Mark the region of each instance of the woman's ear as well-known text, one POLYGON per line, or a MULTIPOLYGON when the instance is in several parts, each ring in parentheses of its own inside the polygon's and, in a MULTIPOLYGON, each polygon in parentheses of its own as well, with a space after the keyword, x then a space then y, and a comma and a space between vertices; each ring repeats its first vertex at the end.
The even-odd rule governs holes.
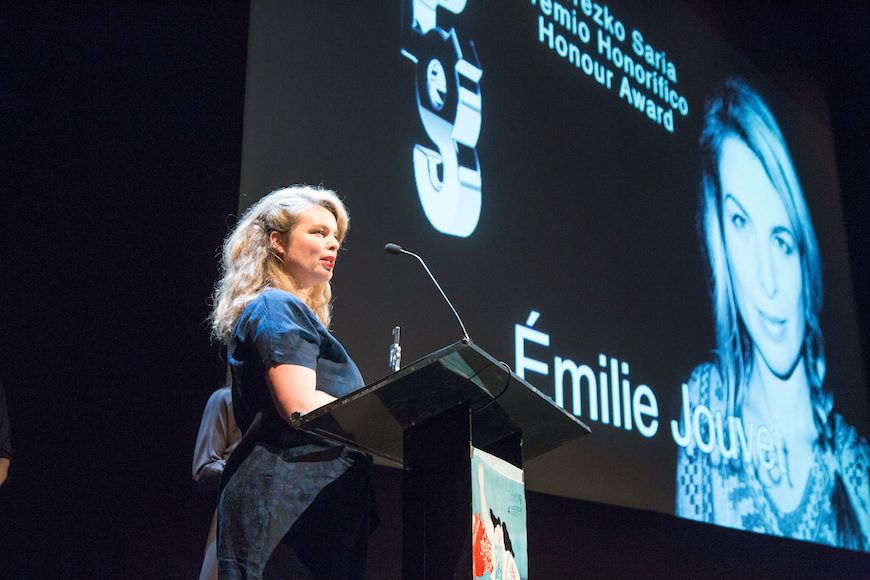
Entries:
POLYGON ((271 250, 281 258, 284 256, 286 247, 285 241, 282 236, 282 234, 276 231, 271 231, 269 237, 271 250))

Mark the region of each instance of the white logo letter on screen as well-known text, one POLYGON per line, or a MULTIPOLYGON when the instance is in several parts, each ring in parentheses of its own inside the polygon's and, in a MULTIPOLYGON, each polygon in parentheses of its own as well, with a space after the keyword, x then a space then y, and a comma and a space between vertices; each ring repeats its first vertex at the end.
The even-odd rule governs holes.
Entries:
POLYGON ((462 45, 456 30, 457 16, 465 8, 466 0, 411 0, 412 17, 410 34, 405 35, 407 47, 401 52, 416 64, 416 99, 421 121, 431 144, 416 144, 412 152, 416 187, 427 219, 441 233, 462 237, 470 236, 478 224, 481 207, 481 173, 476 148, 481 126, 481 96, 479 83, 482 73, 472 42, 462 45), (447 10, 450 14, 442 12, 442 26, 438 24, 439 8, 447 10))

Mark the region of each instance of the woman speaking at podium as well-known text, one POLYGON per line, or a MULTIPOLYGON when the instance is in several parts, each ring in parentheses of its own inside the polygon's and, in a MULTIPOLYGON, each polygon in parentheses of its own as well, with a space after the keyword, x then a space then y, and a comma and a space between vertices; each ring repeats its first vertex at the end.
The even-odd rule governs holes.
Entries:
POLYGON ((227 344, 227 357, 232 370, 234 413, 245 436, 225 469, 218 507, 218 561, 220 578, 360 578, 364 575, 371 506, 370 485, 371 460, 368 456, 291 428, 288 421, 294 412, 304 414, 363 386, 363 378, 343 347, 328 331, 331 312, 331 282, 337 253, 350 225, 347 210, 334 192, 304 185, 274 191, 250 207, 224 242, 221 276, 216 286, 211 317, 213 337, 227 344))

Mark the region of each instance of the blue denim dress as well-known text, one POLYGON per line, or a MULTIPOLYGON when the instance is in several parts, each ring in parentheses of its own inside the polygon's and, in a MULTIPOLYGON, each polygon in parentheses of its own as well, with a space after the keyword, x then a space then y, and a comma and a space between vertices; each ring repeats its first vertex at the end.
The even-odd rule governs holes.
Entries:
POLYGON ((363 386, 361 374, 340 343, 329 333, 300 299, 290 293, 270 288, 249 303, 241 315, 227 347, 233 378, 233 405, 237 421, 245 435, 226 466, 218 508, 218 557, 220 578, 354 578, 363 576, 370 517, 370 481, 371 461, 368 456, 291 428, 276 412, 266 380, 266 371, 275 364, 295 364, 316 370, 316 388, 339 398, 363 386))

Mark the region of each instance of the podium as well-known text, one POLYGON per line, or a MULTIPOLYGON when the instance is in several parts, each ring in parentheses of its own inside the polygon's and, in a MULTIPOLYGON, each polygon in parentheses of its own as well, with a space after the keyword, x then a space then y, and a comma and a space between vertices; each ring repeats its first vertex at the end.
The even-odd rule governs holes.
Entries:
POLYGON ((432 353, 388 376, 292 421, 296 428, 372 454, 384 462, 403 469, 403 532, 402 567, 404 579, 472 579, 471 446, 492 454, 521 469, 523 463, 589 433, 589 428, 473 343, 458 342, 432 353))

